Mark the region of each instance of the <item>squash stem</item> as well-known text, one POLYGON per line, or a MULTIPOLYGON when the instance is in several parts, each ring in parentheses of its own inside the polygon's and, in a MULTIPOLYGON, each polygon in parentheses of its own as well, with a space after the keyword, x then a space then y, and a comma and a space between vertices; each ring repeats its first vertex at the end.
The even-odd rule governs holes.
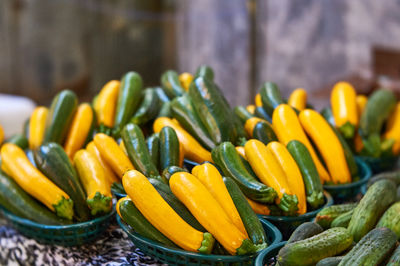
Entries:
POLYGON ((91 214, 95 216, 95 215, 105 213, 107 213, 111 211, 112 204, 111 203, 111 197, 103 195, 99 192, 97 190, 94 197, 90 199, 87 199, 87 203, 91 211, 91 214))
POLYGON ((288 215, 294 214, 297 212, 298 208, 298 200, 296 195, 291 195, 284 193, 281 199, 280 198, 280 203, 278 204, 279 208, 283 211, 288 215))
POLYGON ((348 121, 346 123, 339 127, 340 131, 346 139, 352 139, 354 137, 355 131, 355 126, 353 125, 348 121))
POLYGON ((53 205, 55 212, 59 217, 64 218, 70 220, 72 220, 74 214, 73 207, 73 203, 72 199, 65 199, 63 196, 62 198, 58 203, 53 205))
POLYGON ((322 192, 316 192, 314 191, 311 195, 307 196, 307 201, 312 208, 312 209, 316 209, 324 203, 324 196, 322 192))
POLYGON ((236 254, 234 255, 243 255, 255 253, 257 251, 257 247, 254 245, 252 241, 248 239, 244 239, 240 247, 236 249, 236 254))
POLYGON ((204 233, 203 234, 203 240, 199 249, 197 250, 201 253, 206 254, 210 254, 213 248, 215 241, 214 237, 210 233, 206 232, 204 233))

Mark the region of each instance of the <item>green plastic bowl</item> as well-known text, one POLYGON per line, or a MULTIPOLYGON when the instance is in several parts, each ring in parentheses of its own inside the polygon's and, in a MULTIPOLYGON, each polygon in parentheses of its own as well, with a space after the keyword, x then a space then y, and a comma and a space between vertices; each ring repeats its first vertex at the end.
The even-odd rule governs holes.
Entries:
POLYGON ((287 240, 295 229, 304 222, 308 222, 313 220, 317 214, 321 209, 333 205, 333 199, 330 194, 326 191, 324 191, 325 200, 325 204, 320 208, 306 213, 302 215, 296 216, 279 216, 263 215, 259 215, 258 214, 259 218, 267 220, 276 226, 281 232, 284 240, 287 240))
POLYGON ((352 201, 350 200, 354 199, 359 193, 363 193, 367 185, 368 181, 372 175, 372 172, 368 164, 359 158, 355 158, 358 169, 360 180, 352 183, 339 185, 324 185, 323 188, 330 193, 333 198, 335 203, 352 201))
POLYGON ((376 174, 387 171, 393 170, 395 167, 399 157, 386 157, 378 158, 363 156, 356 156, 356 158, 358 158, 363 161, 369 165, 372 171, 372 174, 376 174))
MULTIPOLYGON (((272 258, 276 259, 276 256, 277 256, 280 250, 287 242, 288 241, 284 241, 279 243, 278 243, 270 247, 270 249, 262 251, 257 257, 255 262, 255 266, 260 266, 269 265, 271 264, 268 264, 272 258)), ((276 262, 276 260, 275 259, 275 264, 276 262)))
MULTIPOLYGON (((128 225, 120 219, 119 215, 117 215, 117 222, 128 235, 136 247, 137 247, 145 254, 156 259, 160 262, 170 265, 252 265, 254 262, 257 256, 261 251, 257 253, 249 255, 238 256, 218 255, 207 255, 186 251, 176 248, 169 248, 147 238, 141 236, 133 231, 129 225, 128 225)), ((276 227, 267 221, 262 221, 261 221, 266 233, 268 242, 270 246, 263 250, 269 250, 275 244, 280 242, 282 238, 282 235, 276 227)))
POLYGON ((0 210, 3 215, 14 228, 23 235, 29 238, 31 238, 43 244, 47 244, 65 246, 77 246, 88 243, 94 240, 104 232, 108 227, 115 215, 115 208, 107 215, 85 222, 68 225, 43 225, 24 218, 19 217, 13 214, 1 206, 0 210))

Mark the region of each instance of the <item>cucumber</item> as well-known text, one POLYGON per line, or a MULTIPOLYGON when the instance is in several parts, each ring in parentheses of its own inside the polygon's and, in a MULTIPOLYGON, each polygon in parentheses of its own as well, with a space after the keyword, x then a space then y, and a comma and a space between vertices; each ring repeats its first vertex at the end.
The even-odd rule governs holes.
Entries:
POLYGON ((279 105, 284 103, 281 93, 278 87, 275 83, 269 82, 267 82, 263 84, 263 85, 260 89, 260 93, 262 101, 262 105, 264 109, 271 118, 275 108, 279 105))
POLYGON ((119 203, 119 212, 121 215, 122 220, 132 227, 135 232, 142 236, 147 238, 158 242, 166 246, 176 248, 177 246, 165 236, 160 232, 143 216, 130 199, 126 199, 119 203))
POLYGON ((249 236, 250 240, 252 240, 253 244, 258 245, 263 248, 267 247, 267 237, 265 232, 260 221, 257 216, 252 209, 241 190, 237 185, 231 178, 227 177, 223 177, 223 180, 228 191, 233 201, 238 212, 245 227, 246 231, 249 236))
POLYGON ((160 170, 162 171, 166 168, 172 166, 179 166, 180 160, 180 156, 179 141, 175 131, 173 128, 167 126, 163 127, 159 133, 159 137, 160 141, 159 140, 160 166, 160 170))
POLYGON ((160 143, 159 136, 157 133, 155 133, 153 134, 147 138, 146 142, 148 150, 152 160, 153 164, 159 169, 159 165, 160 153, 159 147, 160 143))
POLYGON ((352 216, 354 212, 354 209, 340 215, 333 220, 330 226, 333 227, 343 227, 347 228, 352 216))
POLYGON ((140 125, 144 124, 156 117, 159 112, 161 103, 155 90, 153 89, 145 89, 143 92, 143 99, 140 105, 134 115, 130 120, 131 123, 136 123, 134 124, 140 125))
POLYGON ((159 113, 158 113, 157 117, 167 117, 171 118, 172 117, 171 102, 164 102, 160 109, 159 113))
POLYGON ((381 180, 385 179, 393 182, 397 186, 399 186, 400 184, 400 170, 395 170, 397 171, 392 171, 380 173, 376 175, 372 176, 368 182, 368 187, 380 180, 381 180))
POLYGON ((255 126, 253 130, 253 138, 259 140, 265 144, 266 145, 270 142, 274 141, 278 141, 277 137, 272 127, 273 126, 271 126, 264 122, 258 122, 255 126))
POLYGON ((24 150, 28 148, 29 144, 28 139, 22 134, 16 134, 14 135, 5 141, 5 143, 10 143, 14 144, 18 146, 22 149, 24 150))
POLYGON ((339 265, 343 266, 374 265, 382 265, 386 258, 394 248, 396 244, 397 240, 396 234, 387 228, 377 228, 372 230, 360 240, 357 244, 350 252, 346 254, 342 260, 339 265))
POLYGON ((225 142, 214 148, 212 152, 212 158, 215 163, 222 171, 224 175, 233 178, 244 194, 249 198, 256 201, 264 203, 273 203, 277 195, 276 191, 272 188, 267 186, 259 181, 253 176, 248 172, 241 159, 241 156, 237 152, 234 145, 229 142, 225 142))
POLYGON ((327 207, 323 208, 316 216, 316 222, 325 229, 329 228, 331 225, 332 221, 341 215, 350 211, 354 209, 357 205, 357 203, 347 203, 349 204, 344 204, 334 205, 327 207))
POLYGON ((195 73, 195 78, 199 77, 203 77, 209 79, 211 81, 215 80, 214 79, 214 72, 211 67, 210 67, 206 65, 203 65, 199 66, 195 73))
POLYGON ((287 144, 287 148, 299 167, 304 181, 306 192, 307 197, 307 201, 312 208, 315 209, 322 205, 324 202, 324 198, 322 185, 316 167, 310 154, 306 146, 299 141, 293 140, 287 144))
POLYGON ((292 243, 309 238, 315 235, 319 234, 323 232, 323 228, 318 224, 313 222, 306 222, 297 227, 288 240, 287 243, 288 244, 292 243))
POLYGON ((185 169, 181 168, 177 166, 172 166, 165 168, 162 172, 162 177, 169 182, 170 177, 175 173, 180 172, 189 172, 185 169))
POLYGON ((46 127, 44 135, 43 143, 50 142, 56 142, 62 144, 65 139, 77 108, 78 100, 76 95, 73 91, 67 90, 63 90, 55 96, 51 104, 47 118, 46 123, 46 127))
POLYGON ((392 254, 386 266, 399 266, 400 264, 400 245, 399 245, 392 254))
POLYGON ((172 98, 183 95, 185 93, 185 89, 181 86, 181 84, 179 80, 179 76, 177 72, 172 70, 168 70, 162 74, 161 79, 161 84, 163 89, 168 96, 168 97, 172 99, 172 98))
POLYGON ((249 119, 255 116, 248 111, 247 111, 245 107, 241 106, 237 106, 235 107, 234 108, 234 112, 235 114, 240 120, 243 124, 249 119))
POLYGON ((225 104, 226 100, 215 85, 210 81, 202 77, 198 77, 192 82, 189 89, 189 95, 192 101, 194 109, 195 109, 204 125, 209 135, 216 145, 225 141, 230 141, 234 143, 236 140, 234 121, 234 115, 230 108, 225 104))
POLYGON ((358 205, 355 209, 349 224, 348 228, 349 232, 353 235, 354 241, 357 242, 364 236, 373 228, 374 228, 378 220, 388 207, 395 201, 396 197, 396 189, 395 185, 391 181, 385 180, 380 180, 374 184, 369 188, 364 196, 358 205))
POLYGON ((138 107, 141 100, 141 97, 143 84, 141 76, 137 73, 132 71, 127 73, 123 76, 119 90, 118 100, 115 112, 115 118, 113 132, 113 137, 119 137, 120 133, 123 128, 129 121, 134 114, 138 107))
POLYGON ((148 178, 150 182, 162 197, 175 211, 178 215, 190 225, 194 228, 200 231, 205 232, 206 232, 206 230, 197 220, 190 212, 185 206, 184 204, 180 202, 178 198, 173 194, 169 186, 157 179, 152 178, 148 178))
POLYGON ((192 135, 196 140, 200 142, 202 146, 211 151, 215 146, 215 144, 208 133, 208 131, 195 110, 191 101, 187 94, 184 95, 176 98, 171 102, 171 107, 172 115, 186 131, 188 131, 190 135, 192 135))
POLYGON ((86 221, 90 219, 90 211, 87 204, 85 191, 83 188, 76 171, 71 164, 70 160, 62 147, 56 143, 46 143, 33 152, 36 165, 41 172, 52 181, 61 189, 68 194, 74 203, 74 211, 77 221, 86 221))
POLYGON ((335 266, 339 265, 339 264, 343 258, 343 256, 340 256, 336 257, 329 257, 321 260, 315 265, 318 266, 335 266))
POLYGON ((157 93, 158 97, 161 102, 162 103, 169 102, 170 100, 169 98, 161 87, 157 87, 155 88, 154 89, 156 93, 157 93))
POLYGON ((285 245, 278 253, 278 259, 279 265, 285 266, 286 265, 314 265, 321 260, 325 258, 337 255, 344 251, 354 242, 352 237, 345 228, 337 227, 339 228, 332 228, 325 231, 310 238, 285 245))
POLYGON ((272 119, 270 115, 265 111, 263 107, 259 106, 260 107, 256 107, 254 113, 255 116, 263 119, 271 123, 272 123, 272 119))
POLYGON ((320 113, 321 113, 321 114, 329 124, 335 128, 335 123, 333 115, 331 108, 327 107, 326 107, 322 109, 320 113))
POLYGON ((396 202, 390 207, 389 207, 380 219, 376 227, 378 228, 381 227, 385 227, 391 229, 397 236, 399 240, 400 238, 400 202, 396 202))
POLYGON ((157 168, 154 164, 147 148, 145 140, 142 132, 139 126, 132 123, 128 123, 123 129, 121 133, 126 149, 128 156, 136 169, 147 177, 156 177, 160 178, 159 173, 157 168))
POLYGON ((0 172, 0 204, 6 209, 16 215, 22 218, 28 219, 41 224, 50 225, 59 225, 70 224, 71 222, 67 220, 60 218, 54 213, 49 210, 29 195, 10 177, 1 171, 0 172))

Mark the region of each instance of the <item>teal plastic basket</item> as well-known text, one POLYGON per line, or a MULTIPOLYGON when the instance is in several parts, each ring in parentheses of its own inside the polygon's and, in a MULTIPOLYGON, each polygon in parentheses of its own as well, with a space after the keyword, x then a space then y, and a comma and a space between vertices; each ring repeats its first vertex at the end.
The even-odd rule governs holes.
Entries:
POLYGON ((359 156, 355 157, 358 158, 363 161, 369 165, 372 171, 372 174, 376 174, 387 171, 393 170, 395 167, 399 157, 386 157, 378 158, 363 156, 359 156))
POLYGON ((323 185, 324 189, 330 193, 333 198, 335 203, 347 202, 352 200, 360 193, 364 193, 368 181, 372 175, 372 171, 368 164, 359 158, 355 158, 358 169, 360 180, 352 183, 339 185, 323 185))
POLYGON ((190 173, 194 167, 198 165, 199 165, 199 163, 186 159, 184 159, 184 166, 190 173))
POLYGON ((284 241, 282 242, 281 242, 272 246, 271 247, 269 250, 265 250, 260 253, 257 257, 255 262, 255 266, 274 265, 276 264, 276 257, 278 254, 280 250, 287 242, 288 241, 284 241))
MULTIPOLYGON (((206 255, 193 252, 184 251, 184 250, 176 248, 169 248, 147 238, 141 236, 133 231, 133 229, 128 225, 117 215, 117 222, 128 235, 136 247, 137 247, 145 254, 157 260, 162 263, 165 263, 169 265, 239 265, 237 266, 246 265, 253 265, 257 256, 261 251, 255 254, 239 256, 217 255, 206 255)), ((263 250, 269 250, 275 244, 280 242, 282 238, 282 235, 276 227, 267 221, 261 220, 262 224, 266 233, 268 242, 270 246, 263 250)))
POLYGON ((306 213, 302 215, 296 216, 279 216, 263 215, 259 215, 258 214, 259 218, 267 220, 273 224, 279 229, 282 234, 284 240, 287 240, 295 229, 304 222, 308 222, 313 220, 317 214, 321 209, 333 205, 333 199, 328 191, 324 191, 325 200, 325 204, 320 208, 306 213))
POLYGON ((92 220, 80 223, 65 225, 43 225, 24 218, 18 217, 2 207, 0 209, 3 215, 14 228, 23 235, 29 238, 31 238, 43 244, 47 244, 65 246, 77 246, 91 242, 101 235, 108 227, 115 216, 115 208, 108 214, 104 216, 96 218, 92 220))

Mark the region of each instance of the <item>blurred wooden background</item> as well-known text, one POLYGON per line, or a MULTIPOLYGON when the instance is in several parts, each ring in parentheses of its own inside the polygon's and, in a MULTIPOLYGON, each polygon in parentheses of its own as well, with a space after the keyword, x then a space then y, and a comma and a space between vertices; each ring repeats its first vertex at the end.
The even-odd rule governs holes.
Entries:
POLYGON ((336 0, 300 0, 296 1, 284 0, 277 1, 269 0, 146 0, 1 0, 0 5, 0 93, 10 93, 29 96, 39 103, 47 104, 57 91, 69 87, 86 100, 106 82, 111 79, 118 79, 129 70, 136 70, 143 76, 146 85, 157 85, 162 72, 170 68, 193 73, 199 64, 209 64, 215 69, 217 82, 224 91, 232 105, 249 103, 262 82, 269 80, 278 83, 286 97, 295 87, 303 87, 309 92, 313 102, 320 106, 327 101, 331 86, 338 80, 348 80, 354 83, 358 91, 368 92, 377 81, 398 88, 400 77, 400 0, 336 0))

